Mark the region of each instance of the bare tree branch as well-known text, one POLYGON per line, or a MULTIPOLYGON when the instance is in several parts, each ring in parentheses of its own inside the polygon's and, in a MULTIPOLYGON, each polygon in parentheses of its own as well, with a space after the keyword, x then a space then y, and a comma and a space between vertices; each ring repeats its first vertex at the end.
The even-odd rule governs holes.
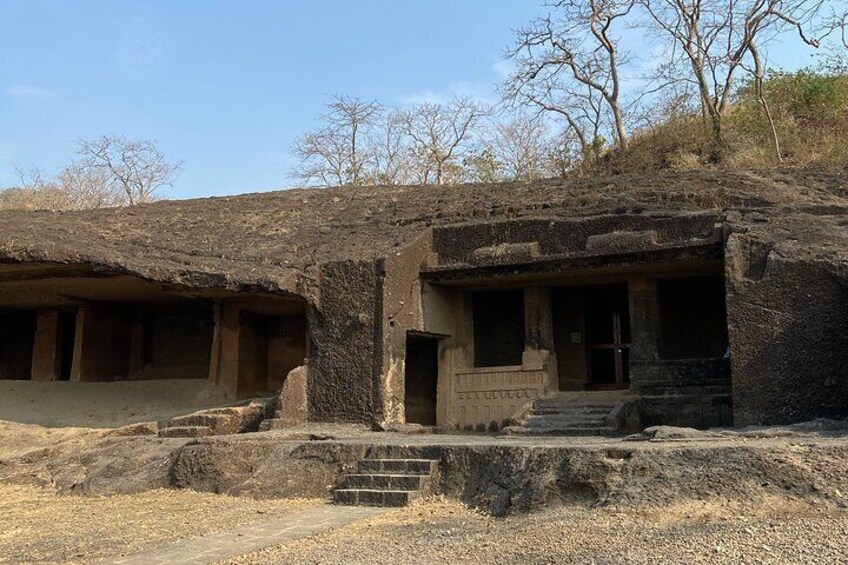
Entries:
POLYGON ((377 124, 384 112, 384 108, 377 101, 365 101, 344 95, 334 95, 326 107, 326 112, 321 116, 322 126, 317 130, 303 134, 295 141, 293 152, 300 162, 297 168, 292 172, 292 176, 306 183, 317 183, 324 186, 360 186, 367 183, 368 171, 374 158, 373 149, 368 143, 368 137, 371 129, 377 124))
MULTIPOLYGON (((640 5, 649 17, 649 29, 654 31, 657 37, 663 38, 679 47, 677 63, 684 63, 689 69, 697 85, 703 111, 712 124, 714 138, 717 148, 722 145, 722 124, 734 87, 736 76, 747 60, 758 56, 768 43, 788 28, 794 30, 803 41, 816 48, 819 42, 804 31, 814 21, 822 6, 822 0, 639 0, 640 5)), ((756 67, 756 61, 751 61, 750 67, 756 67)))
MULTIPOLYGON (((599 99, 605 104, 601 114, 609 113, 613 125, 612 135, 618 148, 626 148, 628 142, 627 123, 622 101, 623 81, 620 69, 630 55, 621 49, 619 36, 614 33, 614 27, 631 13, 636 0, 560 0, 552 4, 556 14, 541 19, 528 28, 519 31, 517 44, 507 55, 518 64, 517 70, 504 86, 504 96, 508 101, 524 105, 533 105, 545 111, 561 114, 580 138, 584 149, 590 145, 585 125, 575 115, 574 108, 592 104, 599 99)), ((599 132, 596 121, 589 128, 599 132)))
POLYGON ((157 191, 163 187, 172 185, 173 181, 182 169, 182 162, 169 162, 159 150, 155 142, 147 140, 132 140, 122 136, 104 136, 95 140, 79 140, 77 153, 81 157, 73 165, 77 175, 85 174, 91 177, 102 175, 112 187, 122 193, 126 204, 133 205, 149 202, 155 200, 157 191))
POLYGON ((411 142, 412 150, 417 160, 419 175, 418 181, 422 184, 450 184, 460 177, 458 169, 460 161, 473 138, 473 134, 481 119, 488 114, 489 109, 467 98, 457 98, 446 104, 425 103, 415 108, 401 112, 400 121, 403 132, 411 142))

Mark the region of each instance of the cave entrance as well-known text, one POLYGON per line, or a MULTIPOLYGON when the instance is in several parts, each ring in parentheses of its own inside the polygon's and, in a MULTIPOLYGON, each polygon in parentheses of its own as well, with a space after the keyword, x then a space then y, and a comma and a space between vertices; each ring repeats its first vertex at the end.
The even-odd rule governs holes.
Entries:
POLYGON ((260 314, 248 311, 241 311, 238 350, 238 373, 243 395, 263 395, 281 388, 289 371, 303 364, 307 352, 307 323, 304 315, 291 315, 281 316, 260 314))
POLYGON ((17 380, 30 380, 32 372, 32 364, 37 313, 29 310, 2 310, 0 314, 0 379, 17 380))
POLYGON ((552 295, 554 341, 558 363, 559 389, 564 391, 575 390, 599 390, 629 388, 629 357, 631 337, 628 289, 626 284, 603 285, 555 288, 552 295))
POLYGON ((407 335, 406 352, 405 375, 405 391, 404 396, 405 404, 406 422, 411 423, 432 426, 436 425, 437 390, 438 372, 438 357, 439 337, 411 333, 407 335))
POLYGON ((587 296, 588 322, 587 326, 588 344, 590 356, 590 368, 589 389, 629 388, 630 319, 627 284, 594 287, 590 287, 587 296))

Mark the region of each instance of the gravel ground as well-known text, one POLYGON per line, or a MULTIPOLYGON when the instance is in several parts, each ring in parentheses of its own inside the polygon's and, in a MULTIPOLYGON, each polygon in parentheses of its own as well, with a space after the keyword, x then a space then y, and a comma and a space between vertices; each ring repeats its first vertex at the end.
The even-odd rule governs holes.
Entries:
POLYGON ((157 490, 139 494, 102 497, 61 496, 48 489, 0 484, 0 563, 81 563, 133 553, 171 541, 198 536, 284 515, 291 512, 318 505, 320 501, 298 500, 259 500, 185 491, 157 490))
POLYGON ((744 510, 733 505, 696 503, 649 512, 620 512, 606 509, 592 510, 563 507, 549 509, 529 515, 500 519, 484 516, 455 503, 445 502, 428 503, 401 510, 307 539, 283 544, 227 561, 225 565, 266 564, 346 564, 370 563, 393 564, 467 563, 614 564, 699 563, 808 564, 848 563, 848 512, 818 509, 777 501, 744 510))
MULTIPOLYGON (((309 538, 269 548, 228 561, 227 565, 278 563, 340 564, 475 563, 686 563, 848 563, 848 502, 846 498, 844 438, 817 438, 812 435, 781 437, 741 438, 733 441, 769 446, 768 457, 728 450, 721 465, 709 459, 718 445, 727 445, 728 439, 698 440, 707 451, 693 458, 674 459, 694 443, 644 444, 647 461, 634 456, 634 472, 644 472, 651 482, 617 486, 627 495, 605 499, 619 507, 550 506, 536 512, 501 518, 489 517, 455 502, 433 500, 309 538)), ((0 422, 0 470, 14 471, 15 483, 0 483, 0 563, 84 563, 141 551, 174 541, 232 529, 324 503, 320 501, 260 500, 182 490, 152 490, 139 494, 99 497, 93 489, 84 496, 62 496, 54 491, 64 470, 77 486, 82 463, 99 472, 106 462, 120 461, 120 450, 147 440, 106 438, 102 430, 58 428, 52 429, 0 422)), ((131 458, 102 477, 110 490, 118 478, 132 478, 135 461, 131 458)), ((447 438, 458 443, 482 442, 487 438, 447 438)), ((156 461, 172 448, 165 446, 151 452, 156 461)), ((544 488, 568 489, 555 480, 544 488)))
MULTIPOLYGON (((224 562, 228 565, 263 564, 333 564, 528 563, 633 564, 647 563, 748 563, 753 564, 848 563, 848 511, 800 501, 774 498, 746 507, 730 501, 693 502, 655 510, 600 509, 560 506, 525 515, 494 519, 452 501, 432 500, 308 538, 271 547, 224 562)), ((318 501, 273 501, 169 490, 105 497, 59 496, 49 490, 25 486, 0 485, 0 563, 89 563, 105 557, 116 557, 174 541, 226 530, 322 504, 318 501)))

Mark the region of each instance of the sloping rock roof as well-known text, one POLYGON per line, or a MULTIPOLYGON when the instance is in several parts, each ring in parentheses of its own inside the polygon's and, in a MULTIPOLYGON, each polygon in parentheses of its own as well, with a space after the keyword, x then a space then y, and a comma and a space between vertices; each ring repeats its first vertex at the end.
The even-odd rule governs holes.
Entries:
POLYGON ((420 236, 428 227, 516 218, 569 218, 622 213, 673 213, 707 210, 761 210, 779 214, 848 215, 848 180, 844 175, 805 170, 781 170, 766 172, 700 172, 543 181, 445 187, 419 186, 318 189, 299 189, 231 197, 159 202, 138 207, 78 212, 0 212, 0 261, 37 261, 93 265, 103 269, 134 273, 152 280, 198 286, 235 287, 254 284, 271 290, 292 289, 298 276, 314 265, 330 261, 382 257, 420 236))

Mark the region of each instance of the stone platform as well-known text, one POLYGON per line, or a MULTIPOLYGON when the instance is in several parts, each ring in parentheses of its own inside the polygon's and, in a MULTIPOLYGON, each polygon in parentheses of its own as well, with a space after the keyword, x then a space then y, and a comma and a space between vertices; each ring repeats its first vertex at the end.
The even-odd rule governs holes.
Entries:
MULTIPOLYGON (((256 498, 315 498, 330 500, 333 490, 343 485, 346 475, 364 475, 361 460, 389 459, 438 461, 439 474, 427 492, 459 500, 495 515, 527 511, 553 504, 642 506, 712 498, 748 500, 763 496, 799 496, 835 505, 848 490, 848 477, 824 471, 837 461, 842 469, 848 459, 848 421, 819 420, 807 424, 784 427, 702 431, 684 428, 655 428, 635 437, 514 437, 490 434, 406 434, 370 431, 361 426, 312 425, 284 430, 200 438, 162 438, 154 436, 123 436, 104 431, 84 443, 60 442, 50 449, 50 457, 32 457, 25 453, 1 461, 0 481, 24 481, 46 475, 58 491, 97 495, 165 488, 178 488, 256 498)), ((356 488, 371 490, 367 481, 395 491, 394 479, 355 477, 356 488)))

